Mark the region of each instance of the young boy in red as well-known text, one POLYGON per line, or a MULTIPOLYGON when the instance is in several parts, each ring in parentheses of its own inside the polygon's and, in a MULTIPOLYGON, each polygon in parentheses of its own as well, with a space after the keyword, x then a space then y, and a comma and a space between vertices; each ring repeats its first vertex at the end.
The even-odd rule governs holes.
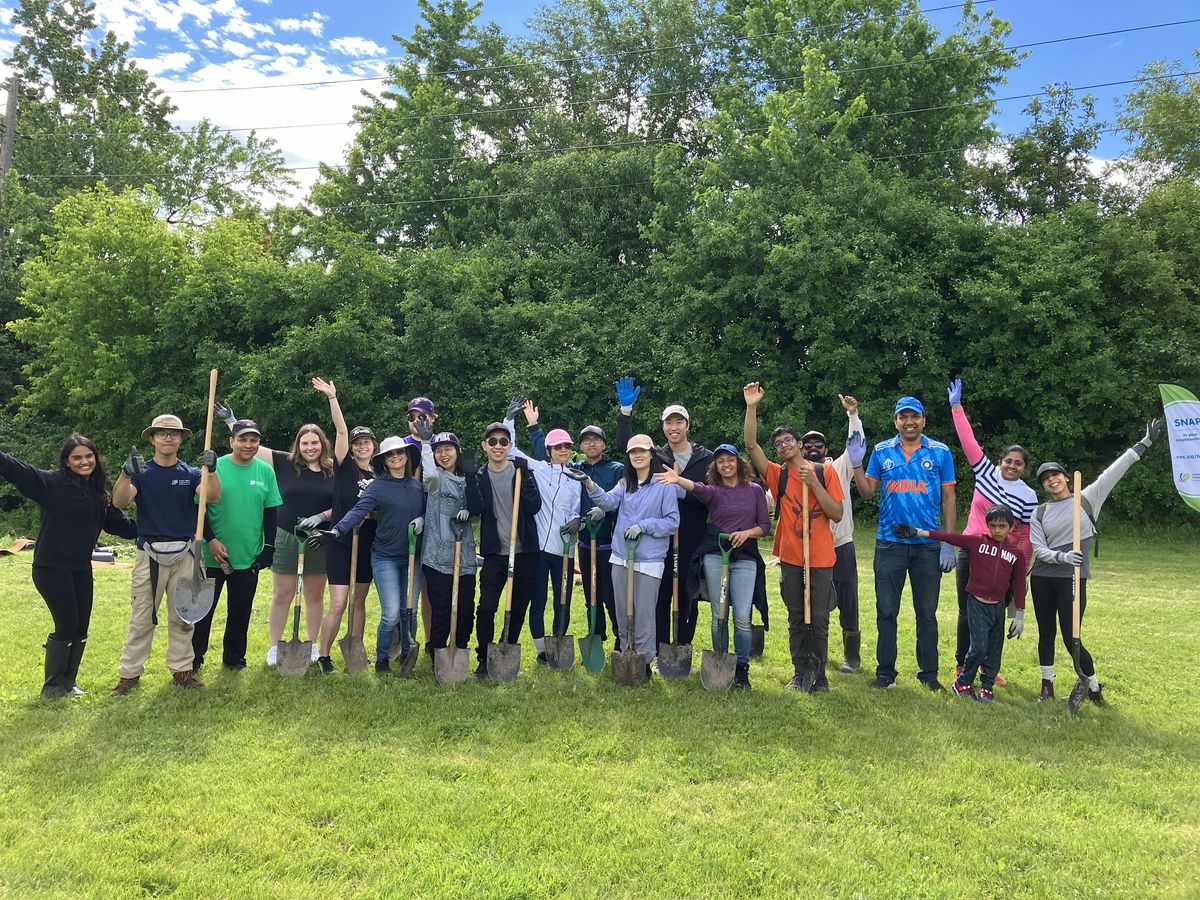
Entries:
POLYGON ((1005 599, 1011 589, 1015 611, 1014 618, 1007 637, 1019 637, 1022 633, 1025 602, 1025 574, 1028 564, 1024 553, 1017 545, 1007 542, 1016 518, 1008 505, 996 504, 987 509, 985 516, 990 535, 969 535, 950 532, 919 530, 904 524, 895 526, 895 536, 903 538, 920 537, 938 540, 966 550, 970 557, 970 577, 966 587, 970 643, 961 673, 953 684, 953 692, 960 697, 976 697, 973 684, 977 669, 981 669, 981 687, 977 699, 982 702, 993 701, 993 684, 1000 667, 1004 637, 1005 599))

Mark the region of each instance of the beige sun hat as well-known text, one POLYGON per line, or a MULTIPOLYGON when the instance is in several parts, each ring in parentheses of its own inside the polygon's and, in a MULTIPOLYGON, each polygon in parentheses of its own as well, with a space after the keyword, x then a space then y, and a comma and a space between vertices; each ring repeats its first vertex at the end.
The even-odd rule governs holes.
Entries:
POLYGON ((143 439, 150 440, 153 432, 159 430, 177 430, 182 432, 184 441, 191 436, 192 431, 184 426, 180 418, 171 414, 162 414, 155 417, 150 425, 142 433, 143 439))

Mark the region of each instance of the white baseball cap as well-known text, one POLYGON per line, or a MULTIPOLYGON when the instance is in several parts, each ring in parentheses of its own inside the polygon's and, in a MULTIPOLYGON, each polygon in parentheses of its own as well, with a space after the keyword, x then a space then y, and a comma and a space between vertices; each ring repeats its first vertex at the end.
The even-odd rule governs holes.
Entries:
POLYGON ((661 421, 664 421, 672 415, 678 415, 682 417, 690 423, 690 415, 685 407, 679 404, 674 404, 666 407, 662 412, 661 421))

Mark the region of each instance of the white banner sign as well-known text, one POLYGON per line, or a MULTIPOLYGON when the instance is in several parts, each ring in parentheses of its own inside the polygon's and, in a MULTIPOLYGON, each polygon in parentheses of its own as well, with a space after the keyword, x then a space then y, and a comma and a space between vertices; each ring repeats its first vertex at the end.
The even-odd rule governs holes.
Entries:
POLYGON ((1174 483, 1182 499, 1193 509, 1200 510, 1200 400, 1191 392, 1177 385, 1159 384, 1163 404, 1165 420, 1172 460, 1174 483))

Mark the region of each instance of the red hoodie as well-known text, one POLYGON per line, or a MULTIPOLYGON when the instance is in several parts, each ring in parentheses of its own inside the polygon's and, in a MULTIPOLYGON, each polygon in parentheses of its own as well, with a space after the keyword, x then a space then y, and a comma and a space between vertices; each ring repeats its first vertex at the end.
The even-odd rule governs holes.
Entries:
POLYGON ((1025 573, 1028 566, 1024 552, 1017 546, 1007 542, 1000 544, 988 535, 970 535, 939 531, 929 531, 929 537, 966 550, 969 555, 970 573, 966 590, 985 604, 1001 604, 1010 589, 1017 609, 1025 609, 1025 573))

